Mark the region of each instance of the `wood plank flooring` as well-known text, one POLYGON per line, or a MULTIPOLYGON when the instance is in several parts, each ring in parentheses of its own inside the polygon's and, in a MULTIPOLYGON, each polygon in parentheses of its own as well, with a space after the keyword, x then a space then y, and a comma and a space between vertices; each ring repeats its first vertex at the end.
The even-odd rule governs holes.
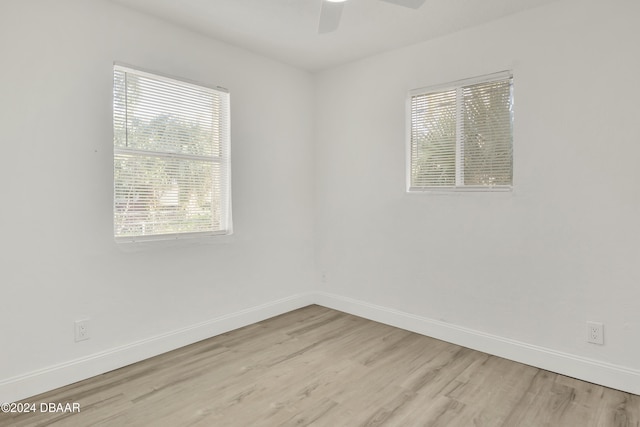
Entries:
POLYGON ((268 426, 427 426, 458 427, 478 426, 577 427, 640 426, 640 397, 556 374, 318 306, 310 306, 158 356, 148 360, 25 400, 31 402, 80 403, 80 413, 48 413, 0 414, 0 426, 268 426))

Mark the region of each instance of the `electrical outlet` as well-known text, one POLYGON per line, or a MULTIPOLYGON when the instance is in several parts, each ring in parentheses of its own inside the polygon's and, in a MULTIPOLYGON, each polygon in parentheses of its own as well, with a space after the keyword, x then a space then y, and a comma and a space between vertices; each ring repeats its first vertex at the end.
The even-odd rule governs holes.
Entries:
POLYGON ((82 320, 78 320, 74 322, 75 330, 75 341, 77 342, 90 339, 89 319, 84 319, 82 320))
POLYGON ((602 345, 604 344, 604 325, 599 322, 595 322, 587 321, 587 342, 602 345))

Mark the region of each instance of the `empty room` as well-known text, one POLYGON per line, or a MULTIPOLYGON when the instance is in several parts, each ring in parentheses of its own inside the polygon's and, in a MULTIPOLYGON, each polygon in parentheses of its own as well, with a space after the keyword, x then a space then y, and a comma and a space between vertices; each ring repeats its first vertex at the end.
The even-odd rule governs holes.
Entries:
POLYGON ((0 285, 0 426, 566 426, 640 426, 640 65, 640 1, 630 0, 0 0, 0 11, 2 178, 0 285))

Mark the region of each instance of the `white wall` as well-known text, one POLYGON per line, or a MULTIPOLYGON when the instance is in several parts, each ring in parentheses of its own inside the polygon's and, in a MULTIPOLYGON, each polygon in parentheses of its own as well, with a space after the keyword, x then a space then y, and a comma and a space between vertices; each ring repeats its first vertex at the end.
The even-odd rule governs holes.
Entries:
MULTIPOLYGON (((640 146, 638 136, 640 59, 638 54, 640 3, 632 0, 598 1, 562 1, 458 33, 326 71, 318 76, 317 206, 318 212, 317 262, 319 289, 331 296, 335 306, 383 319, 400 314, 405 320, 430 323, 421 330, 437 330, 442 338, 456 341, 455 334, 466 330, 462 344, 473 346, 472 334, 485 340, 484 349, 491 352, 507 342, 523 354, 535 350, 542 359, 550 354, 564 358, 564 363, 544 363, 522 354, 521 360, 561 371, 585 377, 570 367, 573 361, 587 370, 592 362, 600 367, 625 372, 628 389, 640 390, 640 274, 638 269, 640 233, 640 146), (405 189, 405 103, 408 90, 509 69, 513 70, 515 98, 514 189, 512 193, 406 194, 405 189), (586 344, 585 321, 591 320, 605 323, 605 346, 586 344)), ((586 375, 588 380, 608 381, 586 375)))
POLYGON ((3 0, 0 4, 0 94, 0 130, 3 154, 0 181, 2 187, 0 281, 0 322, 3 331, 0 347, 0 401, 10 401, 235 327, 307 303, 294 297, 311 289, 313 265, 313 173, 313 80, 310 74, 200 36, 105 1, 67 0, 3 0), (112 227, 112 66, 115 61, 228 88, 231 94, 233 179, 234 235, 180 245, 152 244, 144 250, 126 251, 114 243, 112 227), (90 317, 92 339, 79 343, 73 341, 73 320, 90 317))

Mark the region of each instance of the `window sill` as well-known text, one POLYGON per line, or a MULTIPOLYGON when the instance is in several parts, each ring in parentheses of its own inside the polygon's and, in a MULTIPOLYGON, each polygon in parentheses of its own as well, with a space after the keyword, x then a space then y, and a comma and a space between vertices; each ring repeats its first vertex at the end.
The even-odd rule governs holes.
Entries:
POLYGON ((459 187, 409 187, 406 193, 412 194, 435 193, 460 193, 469 192, 498 193, 513 192, 513 186, 461 186, 459 187))
POLYGON ((139 252, 143 251, 170 248, 179 248, 199 246, 210 246, 222 244, 227 244, 233 242, 235 238, 232 231, 227 233, 195 233, 186 235, 178 234, 155 236, 116 238, 114 239, 118 249, 124 252, 139 252))

